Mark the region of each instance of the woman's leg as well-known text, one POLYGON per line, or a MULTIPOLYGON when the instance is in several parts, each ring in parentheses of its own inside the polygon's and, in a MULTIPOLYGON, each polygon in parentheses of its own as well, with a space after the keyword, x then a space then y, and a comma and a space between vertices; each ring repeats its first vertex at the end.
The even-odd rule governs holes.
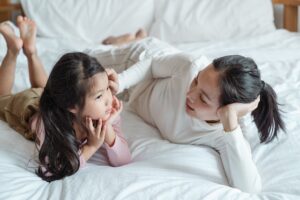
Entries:
POLYGON ((107 45, 112 45, 120 47, 120 46, 125 45, 129 43, 138 41, 147 37, 148 35, 146 31, 143 29, 141 28, 134 34, 129 33, 117 36, 110 36, 103 40, 102 43, 102 44, 107 45))
POLYGON ((36 43, 36 24, 31 20, 25 17, 19 16, 18 16, 17 20, 17 24, 20 30, 20 36, 23 41, 23 49, 28 61, 29 73, 29 78, 31 83, 31 87, 34 88, 44 88, 48 79, 48 77, 41 61, 37 54, 36 43))
POLYGON ((86 52, 90 55, 95 57, 98 61, 100 63, 106 68, 113 68, 119 73, 127 69, 138 62, 151 58, 167 55, 180 52, 179 50, 173 47, 166 43, 154 38, 149 37, 144 39, 127 45, 122 47, 114 48, 110 50, 106 51, 100 50, 90 50, 86 52))
POLYGON ((0 24, 0 33, 3 35, 7 45, 7 52, 2 62, 0 69, 0 96, 5 95, 11 94, 11 90, 13 86, 15 74, 16 62, 17 57, 22 47, 23 43, 21 39, 16 36, 12 28, 7 22, 4 22, 0 24))

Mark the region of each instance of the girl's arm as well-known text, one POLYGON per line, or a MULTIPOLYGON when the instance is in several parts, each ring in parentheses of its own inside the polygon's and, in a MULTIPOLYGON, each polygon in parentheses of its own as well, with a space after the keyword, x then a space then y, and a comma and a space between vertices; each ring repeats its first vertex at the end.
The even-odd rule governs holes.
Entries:
POLYGON ((107 131, 105 137, 105 142, 104 146, 107 151, 108 158, 112 166, 120 166, 129 163, 131 160, 131 154, 126 141, 121 130, 121 121, 120 114, 123 108, 123 106, 122 102, 118 100, 114 95, 113 97, 113 105, 112 112, 110 118, 106 121, 107 127, 107 131))
POLYGON ((238 123, 238 118, 253 110, 257 107, 259 101, 259 97, 257 100, 251 103, 247 104, 236 103, 228 105, 223 107, 218 110, 218 114, 223 125, 224 129, 225 135, 217 141, 217 148, 219 151, 229 183, 230 185, 239 189, 245 192, 254 193, 258 193, 262 190, 261 178, 259 174, 256 166, 253 160, 250 145, 244 137, 241 129, 238 123))
POLYGON ((111 165, 114 166, 119 166, 124 165, 130 163, 131 159, 131 154, 127 143, 121 130, 121 119, 118 115, 118 117, 113 123, 111 126, 108 126, 108 130, 107 134, 110 134, 109 131, 114 132, 115 138, 111 146, 109 143, 105 143, 104 146, 107 151, 108 158, 111 165))

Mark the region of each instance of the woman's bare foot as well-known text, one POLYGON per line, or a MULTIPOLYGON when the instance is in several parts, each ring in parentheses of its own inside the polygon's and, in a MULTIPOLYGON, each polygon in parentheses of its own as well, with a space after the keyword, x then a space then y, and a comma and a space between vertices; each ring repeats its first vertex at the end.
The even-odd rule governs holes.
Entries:
POLYGON ((140 28, 136 33, 135 35, 136 39, 136 40, 140 40, 146 38, 148 35, 146 31, 144 29, 140 28))
POLYGON ((36 40, 36 34, 37 30, 35 22, 31 20, 26 17, 18 16, 17 20, 17 24, 19 28, 20 32, 20 36, 23 41, 24 44, 23 45, 24 54, 27 56, 31 55, 36 53, 36 44, 35 46, 36 40))
POLYGON ((4 22, 0 24, 0 33, 4 36, 7 46, 8 52, 13 54, 16 55, 18 54, 21 49, 23 45, 23 41, 18 37, 15 34, 13 29, 9 24, 8 22, 4 22))
POLYGON ((111 36, 102 41, 102 44, 107 45, 113 45, 120 46, 124 44, 126 44, 134 40, 135 39, 135 35, 131 34, 123 34, 125 35, 115 36, 111 36))
POLYGON ((110 45, 121 46, 128 43, 140 40, 148 36, 146 31, 144 29, 140 28, 135 34, 126 34, 118 36, 111 36, 102 41, 102 44, 106 45, 110 45))

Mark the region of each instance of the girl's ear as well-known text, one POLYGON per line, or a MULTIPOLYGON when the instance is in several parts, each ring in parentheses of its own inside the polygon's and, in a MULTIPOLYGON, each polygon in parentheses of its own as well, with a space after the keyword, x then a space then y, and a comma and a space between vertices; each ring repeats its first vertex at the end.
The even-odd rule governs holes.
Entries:
POLYGON ((79 110, 77 106, 75 106, 71 108, 68 108, 69 111, 74 114, 77 114, 79 110))

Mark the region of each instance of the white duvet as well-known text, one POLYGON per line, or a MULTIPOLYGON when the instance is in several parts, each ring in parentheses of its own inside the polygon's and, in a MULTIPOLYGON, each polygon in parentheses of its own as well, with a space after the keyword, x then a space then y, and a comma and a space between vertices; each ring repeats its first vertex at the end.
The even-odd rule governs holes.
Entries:
MULTIPOLYGON (((27 199, 90 199, 164 199, 203 199, 207 200, 222 199, 230 200, 237 199, 261 199, 265 200, 300 199, 300 67, 300 34, 292 34, 282 30, 277 30, 270 34, 254 38, 218 42, 181 44, 176 47, 193 54, 205 54, 211 58, 229 54, 240 54, 254 58, 261 69, 263 79, 274 87, 278 95, 279 102, 283 104, 284 117, 287 127, 287 134, 281 134, 278 139, 269 144, 259 144, 258 140, 257 131, 252 123, 248 119, 247 128, 251 134, 245 136, 251 144, 253 157, 262 178, 263 190, 261 194, 247 194, 228 186, 221 161, 217 152, 207 147, 173 144, 161 138, 157 129, 148 125, 140 118, 128 109, 124 110, 122 114, 122 127, 129 144, 133 158, 133 162, 125 166, 115 168, 109 166, 101 153, 96 154, 88 165, 74 175, 61 180, 50 183, 44 182, 33 173, 37 165, 35 161, 37 154, 34 144, 27 140, 10 128, 4 122, 0 121, 0 199, 22 200, 27 199), (101 162, 101 166, 93 164, 96 160, 101 162)), ((38 39, 38 45, 39 53, 48 72, 54 63, 64 52, 77 50, 81 51, 87 48, 109 48, 75 41, 65 41, 45 39, 38 39)), ((29 87, 27 64, 24 56, 20 55, 17 65, 16 80, 13 90, 16 92, 29 87)), ((5 53, 5 46, 1 37, 0 42, 0 60, 2 60, 5 53)))

